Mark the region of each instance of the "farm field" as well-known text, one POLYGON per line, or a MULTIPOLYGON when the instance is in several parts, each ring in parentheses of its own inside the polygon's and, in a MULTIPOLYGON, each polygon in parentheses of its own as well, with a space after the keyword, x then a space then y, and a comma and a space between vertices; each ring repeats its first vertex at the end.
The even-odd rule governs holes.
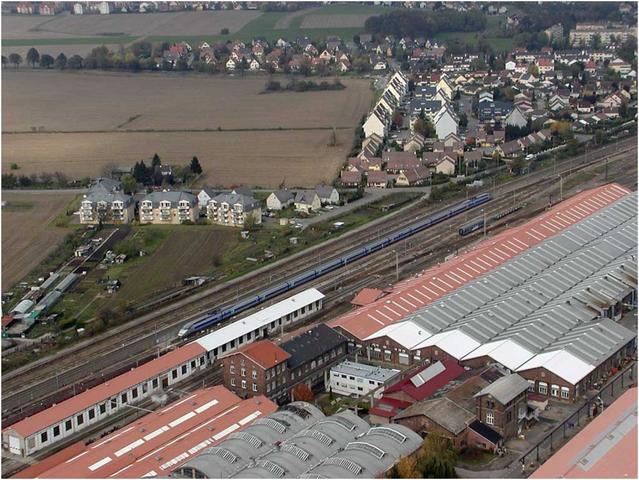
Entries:
POLYGON ((3 133, 3 138, 2 172, 9 172, 11 163, 18 163, 20 175, 60 171, 73 178, 100 175, 106 165, 131 165, 142 159, 149 159, 157 152, 166 163, 184 164, 196 154, 206 173, 202 181, 213 186, 244 184, 267 187, 278 186, 285 177, 289 186, 311 186, 320 181, 331 181, 351 147, 354 129, 369 107, 372 95, 368 80, 345 79, 346 89, 337 91, 261 94, 266 77, 229 78, 193 75, 127 74, 84 72, 80 73, 29 71, 18 72, 5 71, 3 78, 3 133), (337 146, 328 147, 332 127, 336 128, 337 146))
POLYGON ((154 153, 158 153, 166 164, 185 164, 196 154, 205 173, 199 184, 222 187, 243 184, 268 188, 276 187, 285 179, 287 186, 313 186, 322 181, 331 182, 351 147, 354 131, 350 130, 337 130, 338 147, 328 147, 330 132, 325 130, 245 132, 94 133, 68 134, 28 134, 2 135, 3 148, 2 171, 9 172, 10 163, 17 162, 20 168, 19 174, 60 171, 74 178, 100 175, 106 166, 121 165, 131 165, 144 158, 149 163, 154 153))
MULTIPOLYGON (((95 131, 123 129, 166 130, 217 129, 220 125, 224 129, 354 127, 370 106, 372 94, 368 80, 344 79, 345 90, 298 93, 294 92, 262 94, 267 77, 263 76, 238 77, 152 73, 138 74, 88 71, 83 72, 33 71, 28 67, 19 71, 5 70, 3 74, 2 91, 3 132, 30 131, 34 126, 49 131, 95 131)), ((287 79, 282 77, 277 79, 285 84, 287 79)))
POLYGON ((76 194, 71 192, 67 193, 39 192, 24 192, 2 191, 2 201, 8 203, 2 209, 2 283, 3 291, 7 290, 38 265, 65 235, 65 229, 56 227, 51 224, 58 214, 65 209, 76 194))

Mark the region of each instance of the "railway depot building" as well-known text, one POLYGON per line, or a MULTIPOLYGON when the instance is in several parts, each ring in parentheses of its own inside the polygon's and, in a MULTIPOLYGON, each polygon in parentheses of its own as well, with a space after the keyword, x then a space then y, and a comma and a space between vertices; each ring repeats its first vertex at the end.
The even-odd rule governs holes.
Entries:
POLYGON ((206 351, 198 344, 191 344, 172 351, 141 366, 46 409, 5 428, 2 432, 2 440, 3 448, 16 455, 27 456, 52 445, 107 418, 111 415, 139 402, 188 377, 192 374, 206 367, 207 363, 206 351))
POLYGON ((78 432, 107 418, 112 414, 164 390, 206 368, 225 352, 236 349, 282 328, 284 324, 294 323, 317 312, 321 308, 324 295, 315 289, 309 289, 228 325, 159 357, 128 372, 120 375, 5 428, 2 432, 2 447, 17 455, 27 456, 41 449, 50 447, 78 432))
POLYGON ((220 385, 193 391, 185 397, 147 414, 130 424, 89 444, 79 442, 18 473, 20 478, 135 478, 164 476, 206 448, 214 447, 234 432, 240 432, 256 420, 276 411, 278 406, 263 396, 242 400, 220 385))
POLYGON ((216 447, 203 452, 174 471, 170 476, 177 478, 380 478, 403 456, 410 455, 420 447, 422 441, 421 437, 402 425, 391 425, 387 427, 373 427, 348 409, 328 417, 311 404, 304 402, 293 402, 274 413, 255 421, 241 432, 230 436, 216 447))
POLYGON ((637 195, 613 184, 582 193, 559 205, 537 219, 483 242, 474 250, 399 284, 392 293, 332 323, 361 345, 368 358, 398 365, 454 361, 471 368, 497 363, 527 379, 530 393, 565 401, 574 400, 594 388, 614 369, 623 365, 636 350, 636 333, 617 323, 623 312, 636 303, 637 277, 637 195), (404 306, 410 302, 414 311, 404 306))

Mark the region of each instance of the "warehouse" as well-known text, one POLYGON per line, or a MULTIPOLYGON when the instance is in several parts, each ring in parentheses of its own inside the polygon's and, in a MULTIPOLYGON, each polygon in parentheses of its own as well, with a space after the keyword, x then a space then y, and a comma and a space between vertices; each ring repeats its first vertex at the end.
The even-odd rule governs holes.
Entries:
POLYGON ((585 393, 597 380, 634 351, 636 334, 616 323, 625 307, 636 302, 637 274, 637 224, 636 193, 632 193, 525 252, 514 257, 497 268, 412 314, 404 321, 385 327, 364 340, 369 358, 375 358, 381 350, 385 361, 394 361, 400 364, 420 361, 455 360, 470 368, 496 362, 530 380, 532 390, 544 395, 570 400, 585 393))
POLYGON ((211 362, 223 355, 243 345, 277 332, 283 331, 284 327, 298 322, 317 313, 322 307, 322 300, 325 296, 315 288, 311 288, 290 297, 240 320, 236 321, 194 341, 206 350, 211 362))
POLYGON ((2 433, 3 447, 14 454, 26 456, 50 446, 76 433, 109 417, 111 414, 138 402, 165 388, 186 378, 200 369, 207 367, 206 352, 199 344, 191 344, 168 353, 126 373, 85 391, 60 403, 22 420, 4 429, 2 433))
POLYGON ((469 252, 461 254, 452 260, 426 270, 415 277, 398 283, 389 294, 361 308, 354 310, 328 324, 341 330, 358 344, 384 327, 395 323, 424 307, 455 291, 462 286, 496 268, 515 256, 528 250, 538 244, 597 212, 630 193, 629 190, 616 184, 609 184, 604 186, 582 192, 554 207, 542 215, 518 227, 506 231, 485 240, 469 252))
POLYGON ((203 449, 213 447, 233 431, 240 431, 257 418, 265 416, 277 410, 277 406, 263 396, 243 401, 220 385, 195 391, 186 397, 146 415, 125 427, 83 447, 80 451, 74 445, 57 454, 55 464, 51 465, 48 459, 21 472, 20 478, 140 478, 166 474, 203 449), (216 426, 212 430, 207 427, 216 426))

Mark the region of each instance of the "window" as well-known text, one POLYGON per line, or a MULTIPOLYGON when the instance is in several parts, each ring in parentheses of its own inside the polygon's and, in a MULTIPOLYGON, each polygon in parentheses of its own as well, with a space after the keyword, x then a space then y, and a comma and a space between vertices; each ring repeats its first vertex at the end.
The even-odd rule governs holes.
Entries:
POLYGON ((241 368, 241 376, 244 377, 246 376, 246 372, 245 368, 241 368))
POLYGON ((60 427, 61 426, 57 425, 53 427, 53 436, 54 438, 60 435, 60 427))
POLYGON ((239 345, 243 344, 244 338, 243 336, 239 338, 238 343, 239 345))
POLYGON ((84 422, 84 418, 83 414, 81 414, 76 417, 76 422, 78 426, 83 424, 84 422))
POLYGON ((93 420, 95 417, 95 409, 91 408, 88 412, 88 416, 89 420, 93 420))
POLYGON ((359 387, 358 385, 357 390, 359 391, 363 391, 363 387, 359 387))
POLYGON ((230 344, 230 348, 234 348, 235 346, 235 339, 234 339, 232 340, 231 340, 230 344))
POLYGON ((375 381, 369 380, 369 384, 371 385, 375 385, 375 381))
POLYGON ((492 412, 487 412, 486 414, 485 421, 487 425, 494 425, 494 413, 492 412))
POLYGON ((242 380, 241 383, 241 387, 244 389, 246 389, 246 380, 242 380))
POLYGON ((565 387, 561 387, 561 398, 564 399, 569 399, 570 394, 569 392, 569 388, 565 387))
POLYGON ((65 431, 70 431, 72 428, 72 420, 70 419, 65 421, 65 431))
POLYGON ((152 387, 153 389, 157 389, 158 387, 158 379, 156 378, 154 379, 153 379, 152 383, 152 387))
POLYGON ((132 392, 132 398, 134 399, 138 397, 138 387, 134 387, 136 388, 133 388, 131 394, 132 392))
POLYGON ((530 392, 535 392, 535 381, 533 380, 528 380, 529 385, 528 390, 530 392))
POLYGON ((270 389, 270 385, 268 382, 266 385, 266 391, 269 392, 270 392, 271 388, 270 389))
POLYGON ((99 406, 99 410, 100 414, 105 414, 106 412, 106 403, 104 403, 99 406))
POLYGON ((196 362, 197 361, 193 360, 191 362, 191 369, 195 369, 196 367, 196 362))
POLYGON ((257 385, 256 383, 252 383, 252 390, 253 392, 257 392, 257 385))
POLYGON ((223 353, 226 352, 227 348, 226 344, 225 344, 223 345, 222 346, 222 351, 223 353))
POLYGON ((252 377, 253 379, 257 379, 257 372, 258 371, 254 370, 252 372, 252 377))
POLYGON ((557 385, 552 385, 551 388, 551 396, 558 397, 559 395, 559 386, 557 385))
POLYGON ((267 380, 270 379, 271 373, 270 375, 270 370, 267 370, 265 374, 265 377, 267 380))
POLYGON ((547 390, 547 384, 544 382, 539 382, 538 386, 538 390, 539 394, 547 395, 548 391, 547 390))
POLYGON ((399 352, 399 363, 403 365, 408 365, 409 363, 409 355, 406 353, 399 352))
POLYGON ((214 356, 216 357, 218 354, 218 348, 214 348, 213 353, 214 356))
POLYGON ((148 391, 148 384, 146 381, 142 386, 142 394, 146 394, 148 391))
POLYGON ((384 350, 384 361, 390 362, 391 360, 391 351, 389 350, 384 350))
POLYGON ((121 396, 121 403, 123 404, 127 403, 128 399, 127 393, 125 391, 121 396))
POLYGON ((182 365, 181 370, 182 375, 185 375, 187 372, 187 365, 182 365))
POLYGON ((230 381, 230 385, 233 386, 237 385, 236 384, 235 381, 235 377, 231 377, 230 381))
POLYGON ((312 369, 316 368, 317 363, 316 362, 314 359, 311 363, 311 367, 312 369))
POLYGON ((118 405, 117 403, 117 399, 115 397, 110 400, 110 406, 112 410, 117 409, 118 405))
POLYGON ((178 374, 177 369, 173 369, 171 373, 172 373, 172 379, 176 379, 178 374))
POLYGON ((46 443, 48 440, 48 431, 47 433, 46 431, 41 433, 41 443, 46 443))
POLYGON ((200 366, 203 366, 205 363, 205 357, 203 356, 201 357, 200 358, 200 363, 199 361, 200 366))
POLYGON ((229 373, 231 374, 235 374, 235 366, 231 364, 229 368, 229 373))
POLYGON ((507 411, 507 416, 506 421, 507 423, 511 422, 512 418, 512 413, 510 410, 508 413, 507 411))

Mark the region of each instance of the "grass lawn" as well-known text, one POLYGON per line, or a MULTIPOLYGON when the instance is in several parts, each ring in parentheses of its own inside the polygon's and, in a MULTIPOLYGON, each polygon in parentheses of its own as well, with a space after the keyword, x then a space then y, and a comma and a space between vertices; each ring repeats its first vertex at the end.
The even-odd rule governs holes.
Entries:
POLYGON ((473 448, 468 448, 461 452, 459 458, 459 462, 463 464, 478 465, 484 465, 489 463, 496 457, 493 453, 479 449, 473 448))

